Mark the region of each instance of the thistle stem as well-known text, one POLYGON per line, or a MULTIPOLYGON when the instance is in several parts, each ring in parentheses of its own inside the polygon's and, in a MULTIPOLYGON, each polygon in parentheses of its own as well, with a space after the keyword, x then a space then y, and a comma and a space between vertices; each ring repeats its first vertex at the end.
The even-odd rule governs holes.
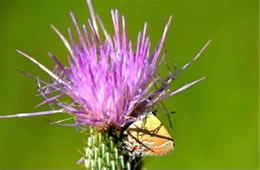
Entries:
POLYGON ((86 169, 111 170, 129 170, 134 169, 139 170, 142 166, 142 162, 141 157, 133 157, 129 156, 125 149, 123 149, 122 140, 122 136, 121 138, 120 132, 118 132, 112 128, 101 132, 98 132, 96 128, 90 126, 89 131, 89 132, 87 136, 87 144, 84 149, 85 151, 84 160, 84 164, 86 169))

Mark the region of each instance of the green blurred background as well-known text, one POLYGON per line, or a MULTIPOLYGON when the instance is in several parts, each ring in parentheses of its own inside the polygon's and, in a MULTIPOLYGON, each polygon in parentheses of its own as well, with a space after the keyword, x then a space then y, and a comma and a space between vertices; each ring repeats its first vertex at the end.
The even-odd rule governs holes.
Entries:
MULTIPOLYGON (((204 168, 208 169, 219 168, 239 168, 258 169, 259 157, 259 117, 258 113, 259 105, 259 16, 259 5, 257 0, 158 0, 123 0, 93 0, 95 12, 99 14, 108 29, 112 33, 112 23, 110 13, 111 8, 117 8, 121 14, 126 15, 127 29, 132 40, 136 40, 138 30, 142 29, 144 21, 148 21, 148 33, 154 48, 159 40, 169 16, 173 14, 173 21, 171 25, 164 49, 168 49, 167 60, 170 66, 174 67, 174 58, 177 58, 180 67, 191 59, 209 39, 213 41, 199 59, 172 84, 175 89, 186 83, 206 75, 207 79, 184 92, 165 101, 168 109, 178 112, 172 118, 174 125, 171 130, 165 116, 159 113, 159 117, 167 127, 175 140, 177 149, 170 155, 159 157, 145 157, 145 168, 150 169, 166 168, 170 169, 179 168, 187 169, 204 168)), ((1 114, 38 111, 48 109, 47 105, 36 109, 32 108, 43 100, 35 95, 37 92, 36 83, 31 79, 15 71, 16 68, 38 75, 46 80, 48 76, 36 66, 23 57, 17 54, 15 50, 19 49, 29 54, 50 68, 54 67, 53 62, 47 57, 47 52, 51 51, 65 64, 68 53, 60 39, 48 25, 53 24, 67 37, 67 27, 72 27, 75 33, 69 14, 69 9, 74 12, 80 24, 87 23, 86 19, 90 17, 85 0, 0 0, 0 72, 1 76, 0 91, 1 96, 0 109, 1 114)), ((76 149, 82 149, 84 136, 71 127, 63 127, 51 125, 40 117, 18 119, 17 118, 0 120, 0 168, 15 168, 19 169, 36 168, 69 168, 73 169, 79 168, 75 163, 81 156, 76 149)), ((166 75, 165 69, 161 69, 162 73, 166 75)))

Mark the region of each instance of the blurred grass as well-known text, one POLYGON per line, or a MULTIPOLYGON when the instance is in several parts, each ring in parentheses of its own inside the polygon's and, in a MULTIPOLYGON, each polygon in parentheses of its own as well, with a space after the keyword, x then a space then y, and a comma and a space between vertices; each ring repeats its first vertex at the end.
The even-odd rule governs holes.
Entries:
MULTIPOLYGON (((186 83, 206 75, 208 78, 199 84, 184 92, 173 97, 165 102, 169 110, 178 112, 172 116, 174 125, 173 130, 169 128, 166 117, 162 113, 159 117, 169 129, 176 143, 176 149, 171 155, 160 157, 147 157, 145 167, 149 169, 168 168, 182 168, 187 169, 195 168, 258 169, 259 157, 259 109, 259 6, 258 1, 250 0, 183 0, 153 0, 131 1, 93 0, 95 11, 100 15, 110 32, 112 31, 112 23, 110 15, 110 8, 119 9, 120 14, 125 14, 127 22, 127 29, 132 40, 136 40, 138 30, 142 29, 144 21, 148 21, 148 31, 154 48, 159 40, 169 16, 174 15, 164 49, 168 49, 167 60, 170 66, 174 67, 174 58, 177 58, 180 67, 191 59, 210 38, 212 43, 198 60, 172 84, 175 89, 186 83)), ((42 97, 36 97, 36 82, 16 72, 16 67, 44 78, 48 79, 47 75, 27 60, 16 53, 16 49, 23 50, 50 68, 54 65, 47 55, 47 51, 52 51, 64 64, 68 53, 57 35, 50 29, 49 25, 53 24, 67 36, 66 31, 67 27, 73 27, 69 15, 69 10, 73 10, 80 24, 85 23, 89 15, 85 0, 0 0, 0 72, 1 76, 0 91, 1 95, 0 114, 47 110, 46 106, 36 109, 32 108, 41 101, 42 97)), ((78 168, 76 161, 81 157, 76 148, 81 148, 83 144, 83 136, 73 128, 54 126, 38 117, 32 118, 0 120, 0 168, 78 168)), ((161 69, 164 75, 166 75, 165 69, 161 69)))

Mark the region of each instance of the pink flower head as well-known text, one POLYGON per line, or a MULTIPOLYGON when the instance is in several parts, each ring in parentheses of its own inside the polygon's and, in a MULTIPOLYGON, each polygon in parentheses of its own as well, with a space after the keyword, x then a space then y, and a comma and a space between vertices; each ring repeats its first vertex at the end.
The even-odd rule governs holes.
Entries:
POLYGON ((77 43, 70 29, 68 29, 70 38, 70 42, 66 40, 62 34, 53 26, 51 26, 60 37, 69 52, 68 62, 70 66, 64 67, 53 54, 49 53, 56 65, 53 72, 28 55, 18 50, 18 52, 36 64, 43 70, 51 76, 53 82, 49 83, 34 77, 38 83, 38 90, 45 99, 40 105, 48 103, 54 103, 62 109, 39 112, 18 114, 14 115, 0 116, 0 118, 19 117, 46 115, 60 113, 68 113, 76 117, 76 125, 90 125, 98 127, 107 127, 112 126, 119 128, 130 122, 157 103, 180 92, 203 79, 196 80, 172 92, 169 89, 169 84, 194 61, 198 58, 209 42, 203 48, 191 61, 178 71, 169 71, 169 76, 163 79, 158 73, 158 69, 161 64, 166 62, 164 59, 166 52, 162 53, 161 52, 172 17, 170 17, 162 33, 162 37, 153 53, 150 53, 150 43, 149 38, 146 34, 147 26, 145 22, 143 31, 138 33, 137 43, 133 43, 128 38, 126 28, 126 24, 124 16, 120 19, 117 10, 111 11, 115 34, 112 37, 106 30, 100 18, 96 16, 92 7, 90 0, 87 0, 91 16, 88 22, 88 29, 84 24, 82 30, 79 26, 73 14, 71 16, 76 29, 80 44, 77 43), (61 102, 60 99, 65 96, 69 96, 72 99, 70 103, 61 102), (98 28, 104 33, 105 41, 101 40, 98 28), (156 90, 151 92, 151 88, 156 84, 160 84, 156 90))

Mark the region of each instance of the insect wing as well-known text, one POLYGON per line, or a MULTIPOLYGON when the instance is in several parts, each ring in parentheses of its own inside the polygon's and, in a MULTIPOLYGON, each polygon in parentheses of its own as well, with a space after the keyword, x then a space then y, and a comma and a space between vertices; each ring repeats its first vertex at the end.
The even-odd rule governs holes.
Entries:
POLYGON ((145 156, 143 155, 155 156, 164 155, 169 153, 173 151, 174 147, 174 142, 172 138, 164 126, 158 118, 152 114, 148 114, 144 119, 136 121, 129 126, 124 133, 127 137, 124 141, 124 145, 125 144, 127 149, 130 153, 131 155, 136 156, 145 156))

